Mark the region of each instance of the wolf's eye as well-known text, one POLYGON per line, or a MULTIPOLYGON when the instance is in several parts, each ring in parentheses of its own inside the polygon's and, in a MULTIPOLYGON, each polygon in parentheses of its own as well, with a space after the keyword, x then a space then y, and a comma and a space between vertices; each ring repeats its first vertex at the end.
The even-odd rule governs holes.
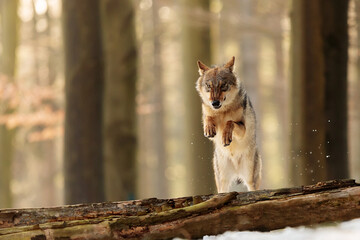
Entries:
POLYGON ((210 92, 211 88, 209 84, 205 84, 205 88, 206 92, 210 92))
POLYGON ((228 89, 228 85, 224 84, 222 85, 221 86, 221 91, 227 91, 228 89))

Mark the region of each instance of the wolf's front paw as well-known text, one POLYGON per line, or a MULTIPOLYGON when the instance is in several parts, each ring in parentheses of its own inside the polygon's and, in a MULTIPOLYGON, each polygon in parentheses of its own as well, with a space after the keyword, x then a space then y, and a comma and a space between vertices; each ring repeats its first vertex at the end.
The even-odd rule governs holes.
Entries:
POLYGON ((216 129, 215 124, 211 123, 213 122, 210 122, 206 123, 206 124, 204 128, 204 133, 205 137, 210 138, 214 137, 216 134, 216 129))
POLYGON ((223 144, 225 147, 229 145, 232 141, 232 133, 234 128, 234 124, 233 121, 228 121, 226 124, 225 129, 224 129, 222 138, 223 144))

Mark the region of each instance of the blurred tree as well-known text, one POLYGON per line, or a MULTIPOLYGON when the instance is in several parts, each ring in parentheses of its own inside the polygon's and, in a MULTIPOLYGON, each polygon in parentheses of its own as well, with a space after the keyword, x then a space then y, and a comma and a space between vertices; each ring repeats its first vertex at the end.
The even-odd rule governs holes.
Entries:
MULTIPOLYGON (((289 169, 288 152, 289 147, 288 126, 289 107, 288 100, 289 95, 288 88, 289 81, 285 75, 288 70, 287 61, 287 57, 285 57, 284 51, 286 51, 284 38, 285 32, 283 23, 288 13, 289 5, 289 1, 278 0, 272 2, 276 3, 271 12, 272 16, 269 17, 274 20, 272 25, 274 33, 272 40, 274 45, 275 65, 275 82, 272 86, 272 94, 271 98, 275 99, 274 106, 275 110, 274 111, 278 125, 276 134, 273 134, 273 139, 278 139, 278 154, 276 158, 278 159, 277 165, 282 166, 281 172, 287 173, 282 175, 279 171, 275 173, 281 175, 278 181, 284 186, 284 181, 288 186, 289 182, 289 178, 291 183, 291 175, 287 170, 289 169)), ((269 164, 273 165, 274 163, 267 162, 269 164)), ((266 125, 262 127, 266 127, 266 125)))
POLYGON ((1 19, 2 37, 1 42, 2 46, 1 67, 1 72, 11 77, 15 76, 16 60, 16 49, 18 41, 18 18, 17 14, 18 4, 18 0, 0 0, 1 14, 1 19))
MULTIPOLYGON (((57 54, 58 54, 56 47, 51 44, 45 50, 43 44, 44 40, 48 40, 50 42, 53 38, 52 34, 54 29, 53 19, 51 16, 50 11, 49 0, 45 0, 46 8, 45 14, 35 10, 36 8, 35 1, 33 1, 33 42, 34 52, 40 53, 33 55, 35 65, 33 70, 35 73, 35 86, 46 86, 53 89, 56 88, 56 76, 58 65, 56 65, 57 54), (43 22, 45 27, 39 29, 39 23, 43 22), (46 51, 46 54, 40 54, 41 50, 46 51), (48 74, 40 74, 45 71, 43 70, 46 69, 48 74), (45 61, 46 64, 41 64, 45 61)), ((61 204, 61 195, 56 187, 56 179, 55 177, 58 170, 57 163, 58 156, 56 154, 56 145, 57 137, 46 139, 40 141, 29 143, 30 147, 27 152, 35 156, 41 161, 42 169, 39 171, 40 179, 46 183, 41 186, 37 189, 39 201, 42 206, 52 206, 61 204)), ((55 98, 43 100, 39 108, 48 107, 55 111, 59 111, 59 99, 55 98)), ((40 131, 46 129, 47 127, 45 124, 34 127, 40 131)))
POLYGON ((106 199, 110 201, 121 200, 134 199, 135 187, 136 135, 135 96, 136 92, 135 89, 137 77, 137 48, 134 21, 135 14, 132 0, 103 0, 100 1, 103 39, 105 84, 104 95, 104 155, 105 171, 106 199))
POLYGON ((163 52, 162 50, 161 33, 163 31, 160 19, 159 20, 160 1, 153 1, 152 14, 154 37, 153 42, 154 50, 153 59, 154 63, 153 74, 153 85, 151 83, 152 101, 156 107, 153 112, 151 112, 149 117, 153 125, 150 136, 157 136, 156 139, 152 138, 148 138, 150 148, 154 153, 157 160, 154 168, 157 170, 153 172, 152 176, 155 180, 155 196, 162 198, 168 197, 168 180, 165 176, 165 170, 167 166, 164 135, 164 108, 163 99, 164 95, 163 90, 163 71, 162 67, 163 65, 161 57, 163 52))
POLYGON ((354 156, 353 159, 353 163, 352 167, 353 167, 352 173, 354 173, 355 177, 356 178, 360 178, 360 161, 358 160, 358 156, 360 156, 360 149, 359 145, 360 139, 360 94, 359 90, 360 88, 360 0, 355 0, 356 25, 357 26, 356 30, 357 34, 357 67, 356 78, 354 86, 355 101, 353 103, 356 109, 355 111, 357 114, 357 121, 352 124, 357 126, 352 133, 355 137, 355 143, 353 149, 352 155, 354 156))
MULTIPOLYGON (((286 14, 287 1, 279 0, 271 1, 260 0, 251 2, 250 6, 256 9, 255 16, 252 21, 256 21, 258 25, 259 30, 255 28, 250 30, 251 33, 255 29, 257 34, 263 33, 257 37, 259 58, 254 61, 258 61, 258 83, 255 87, 254 91, 256 96, 254 104, 256 110, 259 129, 257 136, 261 139, 260 144, 261 153, 263 157, 263 169, 267 169, 263 174, 263 187, 279 187, 287 184, 287 179, 290 174, 287 174, 287 162, 285 156, 287 152, 286 116, 287 112, 285 99, 287 95, 286 88, 286 82, 284 76, 284 58, 283 49, 284 33, 282 23, 286 14), (263 24, 263 29, 260 28, 263 24)), ((251 67, 247 66, 243 71, 250 71, 251 67)), ((251 100, 254 93, 250 92, 251 100)), ((249 80, 253 82, 255 78, 249 80)))
MULTIPOLYGON (((48 173, 42 178, 49 183, 46 186, 44 195, 45 201, 44 205, 46 204, 54 206, 55 204, 59 204, 59 200, 60 196, 57 194, 55 180, 57 161, 58 156, 56 154, 56 138, 52 138, 44 141, 39 142, 41 151, 44 155, 45 163, 45 167, 48 173)), ((56 53, 55 47, 49 47, 49 52, 47 58, 47 64, 48 74, 45 78, 44 84, 48 86, 53 87, 55 83, 56 79, 56 53)), ((47 9, 44 15, 44 21, 46 21, 47 25, 45 32, 47 38, 51 39, 52 35, 52 31, 54 28, 53 24, 53 20, 50 14, 49 0, 46 0, 47 9)), ((55 99, 49 103, 53 107, 51 108, 58 110, 59 106, 58 102, 55 99)))
POLYGON ((204 137, 202 124, 201 101, 195 89, 195 83, 199 76, 197 65, 197 59, 208 65, 211 65, 210 38, 210 19, 208 15, 209 9, 209 0, 184 0, 183 3, 183 44, 183 67, 184 71, 183 78, 185 89, 182 103, 185 107, 185 130, 186 128, 185 146, 187 166, 187 177, 189 189, 189 194, 207 194, 215 191, 212 164, 212 151, 211 142, 204 137))
MULTIPOLYGON (((16 64, 16 49, 18 41, 18 18, 17 14, 18 4, 18 0, 0 0, 1 28, 1 50, 2 50, 0 66, 0 72, 6 76, 10 82, 14 80, 16 64)), ((14 154, 14 149, 15 129, 9 129, 4 125, 0 125, 0 208, 11 207, 12 203, 12 195, 10 185, 12 174, 11 164, 14 154)), ((9 114, 15 110, 6 102, 2 102, 0 106, 0 114, 9 114)))
POLYGON ((164 87, 163 78, 164 73, 163 64, 161 58, 163 51, 162 47, 164 43, 164 26, 159 17, 159 10, 161 6, 161 1, 153 1, 151 8, 142 11, 143 18, 147 21, 142 23, 145 31, 152 34, 144 34, 142 41, 143 43, 142 47, 148 44, 152 46, 142 50, 148 53, 148 55, 144 54, 143 64, 144 74, 139 80, 139 112, 139 119, 138 123, 140 127, 138 136, 139 138, 139 145, 138 192, 140 196, 155 196, 161 198, 165 198, 169 197, 168 192, 168 180, 165 176, 165 170, 167 167, 164 136, 165 127, 164 118, 164 104, 163 100, 164 96, 163 87, 164 87))
MULTIPOLYGON (((259 40, 258 33, 253 30, 243 30, 242 32, 240 44, 241 62, 241 79, 246 83, 247 89, 251 98, 252 103, 256 106, 256 110, 260 113, 260 104, 258 104, 260 96, 259 86, 260 82, 259 77, 259 40)), ((245 23, 249 24, 250 19, 256 19, 257 15, 256 9, 258 2, 257 0, 241 0, 237 2, 238 8, 243 18, 245 23)), ((228 6, 232 9, 234 8, 227 4, 224 6, 228 6)))
MULTIPOLYGON (((37 27, 41 18, 41 16, 39 16, 36 10, 36 1, 34 0, 32 0, 32 10, 33 14, 32 21, 33 25, 32 29, 33 39, 33 45, 32 43, 33 50, 35 53, 39 53, 40 48, 38 31, 37 27)), ((34 77, 36 85, 40 83, 41 76, 40 78, 40 58, 39 54, 35 54, 33 55, 34 61, 34 69, 35 77, 34 77)))
POLYGON ((347 134, 347 79, 348 37, 347 26, 348 0, 340 1, 332 0, 328 1, 322 0, 307 1, 293 0, 293 23, 292 66, 293 70, 292 77, 292 142, 291 151, 293 162, 292 166, 296 184, 307 184, 322 180, 348 177, 347 134))
MULTIPOLYGON (((260 154, 263 155, 261 143, 258 139, 263 139, 263 133, 260 129, 261 125, 258 123, 262 121, 263 106, 272 102, 264 102, 264 91, 261 91, 260 67, 260 59, 261 47, 260 49, 261 38, 259 38, 260 33, 254 29, 245 28, 239 33, 241 34, 239 50, 240 50, 240 56, 238 59, 241 66, 241 71, 239 75, 240 80, 245 84, 247 93, 248 93, 256 112, 256 118, 258 129, 256 136, 260 154)), ((242 17, 245 26, 250 25, 252 21, 261 17, 257 10, 258 0, 242 0, 236 1, 237 9, 240 13, 239 17, 242 17)), ((235 11, 232 4, 226 4, 231 11, 235 11)), ((262 174, 262 180, 267 179, 264 175, 268 173, 263 171, 262 174)), ((264 161, 263 166, 268 162, 264 161)))
POLYGON ((63 24, 65 59, 65 89, 66 103, 64 147, 65 187, 65 203, 93 202, 104 201, 103 158, 102 127, 102 103, 104 79, 103 78, 103 70, 100 29, 99 0, 63 0, 63 24))

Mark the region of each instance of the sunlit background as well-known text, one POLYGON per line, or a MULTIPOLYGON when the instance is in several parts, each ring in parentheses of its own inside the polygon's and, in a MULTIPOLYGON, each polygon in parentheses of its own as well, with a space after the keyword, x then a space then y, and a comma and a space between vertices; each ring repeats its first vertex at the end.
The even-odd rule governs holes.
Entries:
MULTIPOLYGON (((136 198, 158 197, 167 198, 195 194, 189 187, 198 181, 190 174, 192 162, 204 157, 190 158, 188 152, 195 140, 185 130, 184 118, 187 111, 200 112, 200 98, 196 98, 196 105, 185 104, 187 96, 186 87, 190 84, 194 86, 198 74, 196 62, 189 63, 192 67, 187 67, 182 60, 185 51, 200 47, 198 42, 188 42, 184 32, 187 25, 201 28, 205 25, 209 30, 209 37, 204 37, 203 44, 209 44, 209 59, 201 59, 207 65, 224 63, 234 56, 237 76, 244 82, 257 114, 258 143, 263 160, 263 173, 262 188, 288 187, 296 183, 290 173, 291 164, 289 150, 291 122, 290 116, 291 36, 291 0, 210 0, 208 10, 188 5, 188 1, 138 0, 134 2, 135 12, 135 28, 138 46, 138 74, 136 104, 137 122, 137 155, 136 198)), ((48 206, 64 204, 64 180, 63 165, 65 86, 62 14, 62 0, 19 0, 16 9, 16 15, 12 17, 8 1, 2 1, 0 37, 3 41, 0 49, 1 63, 0 88, 0 124, 12 135, 11 142, 4 142, 0 156, 0 175, 10 183, 10 196, 7 201, 0 202, 0 207, 21 207, 48 206), (12 47, 16 50, 13 59, 7 50, 12 47), (10 149, 14 151, 10 160, 6 152, 10 149), (13 46, 9 42, 18 43, 13 46)), ((360 69, 359 46, 359 18, 355 3, 360 3, 352 0, 349 9, 349 22, 348 103, 348 126, 350 177, 360 180, 359 138, 359 93, 360 69)), ((202 193, 215 193, 214 183, 212 179, 202 193)), ((1 184, 0 195, 6 194, 6 187, 1 184)), ((213 179, 211 167, 208 176, 198 178, 213 179)), ((202 138, 203 144, 209 144, 207 138, 202 138)), ((201 118, 196 127, 201 128, 201 118)), ((201 160, 211 162, 211 158, 201 160)), ((2 128, 0 134, 6 134, 2 128)))

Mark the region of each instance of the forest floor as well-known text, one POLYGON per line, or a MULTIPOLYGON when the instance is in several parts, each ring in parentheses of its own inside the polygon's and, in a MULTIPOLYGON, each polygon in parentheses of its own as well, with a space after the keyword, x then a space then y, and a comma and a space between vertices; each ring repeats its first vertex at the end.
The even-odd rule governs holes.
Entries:
MULTIPOLYGON (((321 224, 307 227, 303 226, 294 228, 290 227, 273 231, 267 232, 250 231, 230 232, 226 232, 222 234, 214 236, 204 236, 203 239, 206 240, 236 240, 240 239, 253 240, 301 240, 305 239, 310 240, 360 240, 360 218, 351 220, 339 223, 327 224, 321 224)), ((178 240, 180 238, 175 238, 178 240)))

